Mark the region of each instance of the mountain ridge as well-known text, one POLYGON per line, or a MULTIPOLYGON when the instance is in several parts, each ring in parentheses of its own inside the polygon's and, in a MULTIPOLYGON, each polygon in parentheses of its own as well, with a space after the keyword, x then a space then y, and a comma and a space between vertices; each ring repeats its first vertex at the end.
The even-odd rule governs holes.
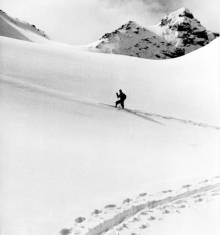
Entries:
POLYGON ((162 18, 160 22, 154 26, 144 27, 133 21, 128 21, 128 23, 124 24, 113 32, 104 34, 97 42, 88 47, 91 50, 95 50, 99 52, 128 55, 132 56, 151 59, 164 59, 175 58, 186 54, 206 45, 219 36, 220 34, 209 31, 203 26, 201 24, 187 8, 181 8, 162 18))
POLYGON ((19 20, 18 18, 14 18, 8 15, 7 13, 0 9, 0 26, 1 24, 0 31, 0 36, 3 36, 17 39, 21 40, 37 42, 41 39, 49 40, 49 38, 47 34, 42 30, 38 28, 37 28, 35 24, 31 24, 27 22, 19 20))
MULTIPOLYGON (((163 17, 158 24, 145 27, 132 20, 129 21, 110 33, 106 33, 95 42, 88 45, 80 46, 78 48, 93 52, 97 52, 114 54, 118 54, 142 58, 157 60, 175 58, 182 56, 202 47, 206 45, 219 36, 219 34, 207 30, 194 16, 189 9, 183 7, 163 17)), ((38 28, 34 25, 9 16, 6 12, 0 10, 0 36, 10 37, 11 38, 33 42, 48 43, 56 43, 50 40, 46 33, 38 28)))

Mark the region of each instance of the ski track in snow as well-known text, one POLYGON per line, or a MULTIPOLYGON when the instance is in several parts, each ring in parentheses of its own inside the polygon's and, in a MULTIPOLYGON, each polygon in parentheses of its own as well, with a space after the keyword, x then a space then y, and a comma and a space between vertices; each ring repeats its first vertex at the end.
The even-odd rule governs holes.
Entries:
POLYGON ((211 182, 208 180, 203 181, 196 185, 183 185, 180 191, 175 191, 169 190, 160 192, 160 195, 156 196, 150 195, 151 199, 147 198, 149 197, 148 193, 139 195, 139 200, 135 201, 131 201, 125 202, 129 205, 122 208, 117 206, 108 209, 110 214, 110 216, 105 219, 102 217, 98 218, 102 213, 95 215, 93 215, 97 221, 94 225, 90 224, 88 225, 86 220, 80 222, 76 222, 74 227, 70 229, 65 229, 62 231, 70 232, 66 234, 81 235, 99 235, 108 232, 114 232, 118 234, 120 230, 121 231, 128 228, 128 224, 134 222, 142 222, 142 225, 139 229, 146 229, 149 225, 150 221, 159 219, 153 216, 154 210, 155 209, 159 210, 162 215, 169 214, 171 209, 174 209, 176 213, 180 213, 180 210, 186 208, 188 203, 194 203, 202 202, 207 195, 209 201, 211 196, 213 198, 220 195, 219 193, 220 189, 219 177, 215 177, 216 181, 211 182), (146 216, 148 217, 148 224, 143 224, 142 220, 135 217, 146 216), (116 209, 115 213, 110 211, 116 209), (132 218, 134 220, 128 220, 132 218))
MULTIPOLYGON (((26 82, 4 75, 2 76, 1 74, 0 80, 5 83, 15 86, 22 89, 43 93, 43 94, 52 96, 73 102, 76 102, 81 103, 87 105, 99 107, 103 106, 108 107, 114 108, 114 106, 112 105, 100 103, 95 103, 88 100, 80 100, 74 97, 72 94, 53 89, 39 85, 26 82)), ((220 130, 220 126, 215 126, 204 123, 201 123, 190 120, 186 120, 169 116, 165 116, 160 114, 150 113, 144 112, 139 110, 135 110, 127 108, 126 108, 122 111, 124 111, 135 116, 143 119, 149 121, 156 123, 160 125, 164 125, 162 122, 154 119, 151 117, 158 118, 164 120, 171 120, 177 121, 182 123, 204 128, 209 128, 217 130, 220 130)))
POLYGON ((152 117, 168 120, 172 120, 180 122, 185 124, 189 124, 195 126, 206 128, 210 128, 218 130, 220 130, 220 127, 211 125, 205 123, 201 123, 190 120, 186 120, 182 119, 169 116, 159 115, 161 114, 150 113, 146 113, 141 111, 133 110, 129 110, 128 108, 128 111, 133 113, 139 116, 146 117, 150 117, 148 116, 152 117))
MULTIPOLYGON (((205 123, 201 123, 190 120, 186 120, 169 116, 162 115, 153 113, 149 113, 138 110, 125 108, 123 111, 125 111, 136 116, 149 121, 152 121, 158 124, 163 125, 164 125, 162 122, 158 121, 155 120, 150 117, 158 118, 164 120, 172 120, 180 122, 184 124, 187 124, 204 128, 209 128, 217 130, 220 130, 220 127, 218 126, 210 125, 205 123)), ((100 104, 110 107, 115 107, 112 105, 104 104, 100 104)))
POLYGON ((46 87, 36 84, 29 83, 25 81, 18 80, 11 77, 12 76, 1 75, 0 77, 0 81, 9 85, 32 92, 36 92, 41 93, 48 96, 52 96, 56 98, 58 98, 69 101, 74 102, 76 102, 92 106, 94 106, 93 103, 90 102, 85 100, 80 100, 76 98, 71 94, 66 92, 64 92, 51 88, 46 87))

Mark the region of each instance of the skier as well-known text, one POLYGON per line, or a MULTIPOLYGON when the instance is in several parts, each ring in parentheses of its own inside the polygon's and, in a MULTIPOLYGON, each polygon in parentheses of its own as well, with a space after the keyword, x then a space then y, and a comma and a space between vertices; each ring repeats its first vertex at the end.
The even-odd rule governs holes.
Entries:
POLYGON ((115 107, 116 107, 120 104, 123 110, 124 108, 124 102, 126 98, 126 96, 122 91, 120 88, 119 93, 116 93, 117 97, 118 98, 120 99, 115 102, 115 107))

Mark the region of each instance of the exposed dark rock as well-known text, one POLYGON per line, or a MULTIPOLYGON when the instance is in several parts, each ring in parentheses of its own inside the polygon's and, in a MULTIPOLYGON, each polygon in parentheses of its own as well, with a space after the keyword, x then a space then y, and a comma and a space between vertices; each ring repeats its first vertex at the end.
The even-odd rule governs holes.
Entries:
POLYGON ((186 10, 181 14, 180 13, 180 17, 184 17, 184 16, 189 18, 192 19, 194 18, 193 14, 190 12, 186 10))
POLYGON ((164 26, 170 23, 171 21, 172 20, 167 18, 169 17, 166 17, 162 19, 160 23, 160 26, 164 26))
POLYGON ((207 40, 208 40, 208 35, 206 30, 202 31, 197 31, 193 32, 194 35, 199 38, 203 38, 207 40))

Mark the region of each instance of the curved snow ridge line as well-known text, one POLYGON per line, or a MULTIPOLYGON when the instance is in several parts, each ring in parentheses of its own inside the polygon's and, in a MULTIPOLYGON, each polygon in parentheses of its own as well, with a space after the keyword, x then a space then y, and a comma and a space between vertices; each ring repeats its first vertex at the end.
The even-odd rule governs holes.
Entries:
POLYGON ((37 84, 34 84, 29 82, 16 79, 10 76, 4 75, 0 75, 0 81, 1 81, 8 84, 18 88, 24 89, 29 91, 43 93, 41 94, 52 96, 56 98, 61 98, 61 99, 73 102, 76 102, 92 106, 94 106, 93 103, 90 102, 86 100, 80 100, 76 98, 70 93, 51 88, 37 84))
MULTIPOLYGON (((144 115, 153 117, 157 117, 168 120, 172 120, 184 123, 184 124, 188 124, 200 127, 206 128, 210 128, 218 130, 220 130, 220 127, 218 126, 210 125, 206 123, 194 122, 196 121, 182 119, 169 116, 160 115, 160 114, 151 113, 147 113, 136 110, 134 110, 135 113, 141 115, 145 116, 144 115)), ((130 111, 132 111, 131 109, 130 111)))
MULTIPOLYGON (((150 209, 178 200, 189 197, 195 194, 204 192, 215 189, 216 188, 220 188, 220 183, 217 183, 213 185, 204 186, 200 188, 191 190, 177 195, 175 196, 170 196, 159 200, 155 200, 144 203, 138 205, 134 205, 129 208, 115 215, 111 218, 107 220, 106 220, 92 228, 90 228, 88 232, 84 233, 84 235, 99 235, 108 231, 112 229, 117 226, 124 221, 124 220, 136 215, 138 213, 143 210, 147 208, 150 209)), ((76 232, 75 234, 73 231, 73 234, 77 235, 81 234, 80 232, 76 232)))
MULTIPOLYGON (((84 100, 80 100, 74 97, 71 93, 60 91, 56 89, 50 88, 37 84, 29 83, 29 82, 16 79, 12 78, 12 76, 4 75, 0 75, 0 80, 4 82, 15 86, 19 88, 25 89, 31 91, 35 91, 40 92, 46 95, 51 95, 55 97, 60 98, 74 102, 76 102, 92 106, 94 106, 98 107, 101 103, 93 103, 90 101, 84 100)), ((152 119, 149 119, 149 116, 153 117, 157 117, 168 120, 173 120, 181 122, 185 124, 189 124, 200 127, 207 128, 211 128, 216 130, 220 130, 220 126, 215 126, 204 123, 199 123, 194 121, 181 119, 177 118, 158 114, 143 112, 138 110, 126 109, 124 110, 127 111, 127 112, 149 120, 159 124, 163 124, 159 122, 152 119)), ((108 105, 108 106, 113 107, 112 105, 108 105)))

